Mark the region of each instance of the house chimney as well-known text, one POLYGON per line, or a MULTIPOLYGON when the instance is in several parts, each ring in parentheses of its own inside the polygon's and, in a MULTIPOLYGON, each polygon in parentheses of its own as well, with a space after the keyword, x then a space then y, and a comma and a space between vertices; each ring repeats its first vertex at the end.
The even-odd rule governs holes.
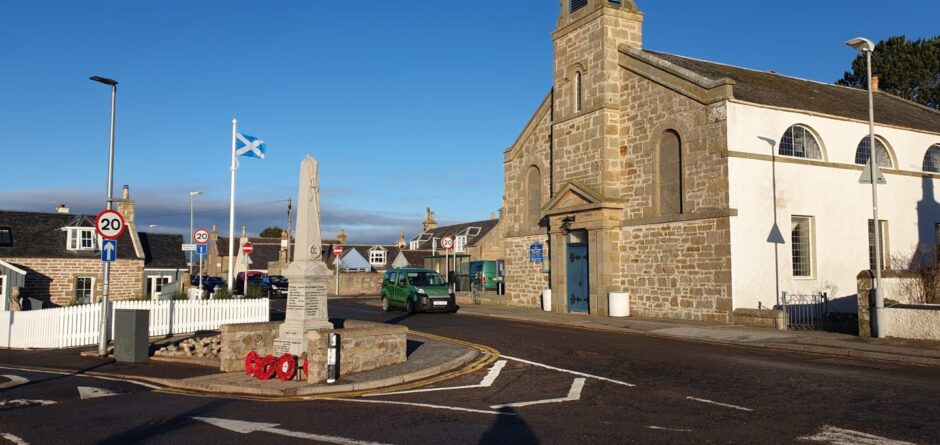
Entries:
POLYGON ((871 87, 873 92, 876 91, 880 91, 879 88, 879 77, 877 76, 872 76, 871 81, 871 87))
POLYGON ((60 214, 68 214, 70 211, 69 207, 64 203, 60 203, 58 207, 56 208, 56 212, 60 214))
POLYGON ((400 250, 404 249, 407 244, 405 238, 405 232, 401 230, 400 234, 400 238, 398 242, 398 247, 400 250))
POLYGON ((129 186, 127 185, 123 185, 122 194, 122 199, 129 199, 129 186))
POLYGON ((123 217, 127 228, 127 232, 130 236, 135 249, 135 252, 138 258, 144 258, 145 254, 140 240, 137 231, 135 219, 135 213, 136 205, 134 200, 130 199, 129 194, 129 186, 124 184, 122 191, 122 199, 116 199, 116 208, 123 217))
POLYGON ((343 228, 340 228, 338 233, 337 236, 337 240, 338 240, 340 244, 346 244, 347 241, 347 237, 343 228))
POLYGON ((491 212, 490 215, 490 220, 494 220, 495 218, 495 212, 491 212))

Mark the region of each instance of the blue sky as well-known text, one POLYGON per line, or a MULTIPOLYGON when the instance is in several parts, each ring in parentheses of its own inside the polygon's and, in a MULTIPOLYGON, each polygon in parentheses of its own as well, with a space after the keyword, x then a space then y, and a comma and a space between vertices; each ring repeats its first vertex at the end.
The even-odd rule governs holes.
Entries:
MULTIPOLYGON (((57 202, 67 202, 73 211, 97 213, 105 202, 110 95, 107 87, 87 79, 94 74, 118 80, 115 194, 127 183, 138 205, 137 227, 162 232, 188 232, 190 191, 206 192, 196 199, 196 226, 218 225, 224 236, 228 225, 229 165, 232 117, 239 118, 239 131, 266 140, 269 152, 266 160, 243 158, 238 175, 236 224, 255 234, 267 226, 286 226, 286 198, 296 195, 299 162, 308 152, 319 160, 325 238, 344 226, 351 242, 394 242, 400 229, 413 237, 429 205, 442 223, 484 219, 500 208, 503 189, 502 153, 514 140, 552 85, 552 33, 559 10, 558 0, 512 0, 496 2, 366 1, 86 1, 0 2, 0 125, 4 154, 0 163, 0 209, 52 211, 57 202)), ((644 48, 827 82, 840 78, 856 54, 843 41, 859 35, 877 41, 900 33, 912 38, 936 36, 940 2, 912 1, 798 2, 639 0, 644 16, 644 48)))

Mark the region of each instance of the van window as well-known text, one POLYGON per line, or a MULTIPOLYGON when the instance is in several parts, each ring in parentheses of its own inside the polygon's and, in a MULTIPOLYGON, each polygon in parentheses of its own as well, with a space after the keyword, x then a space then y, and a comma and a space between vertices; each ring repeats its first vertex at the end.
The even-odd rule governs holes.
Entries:
POLYGON ((395 281, 395 276, 396 272, 392 271, 390 271, 385 274, 385 281, 390 283, 395 281))
POLYGON ((442 285, 445 283, 439 274, 432 272, 412 272, 407 274, 411 283, 414 286, 442 285))
POLYGON ((407 286, 407 283, 406 274, 402 273, 398 273, 398 286, 403 287, 407 286))

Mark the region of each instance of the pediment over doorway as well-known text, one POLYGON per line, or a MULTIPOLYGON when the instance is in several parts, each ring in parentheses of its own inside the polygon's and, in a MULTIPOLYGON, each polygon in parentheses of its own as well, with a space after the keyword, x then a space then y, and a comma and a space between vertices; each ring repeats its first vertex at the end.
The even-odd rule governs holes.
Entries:
POLYGON ((564 185, 554 198, 547 203, 542 209, 542 214, 549 215, 581 211, 585 211, 604 208, 615 208, 622 209, 624 206, 622 202, 606 198, 596 191, 588 187, 572 182, 564 185))

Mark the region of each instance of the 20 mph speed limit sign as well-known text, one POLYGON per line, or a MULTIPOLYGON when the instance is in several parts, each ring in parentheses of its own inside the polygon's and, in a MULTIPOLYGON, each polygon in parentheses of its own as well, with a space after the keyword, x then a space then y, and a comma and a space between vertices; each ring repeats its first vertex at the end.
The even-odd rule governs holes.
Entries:
POLYGON ((440 240, 440 244, 443 249, 448 250, 453 248, 454 244, 454 239, 451 237, 445 237, 440 240))
POLYGON ((204 244, 209 242, 210 238, 210 233, 205 228, 201 228, 194 231, 193 235, 193 239, 195 243, 200 244, 204 244))
POLYGON ((126 230, 124 218, 120 213, 114 210, 104 210, 96 217, 96 232, 104 239, 118 239, 124 232, 126 230))

